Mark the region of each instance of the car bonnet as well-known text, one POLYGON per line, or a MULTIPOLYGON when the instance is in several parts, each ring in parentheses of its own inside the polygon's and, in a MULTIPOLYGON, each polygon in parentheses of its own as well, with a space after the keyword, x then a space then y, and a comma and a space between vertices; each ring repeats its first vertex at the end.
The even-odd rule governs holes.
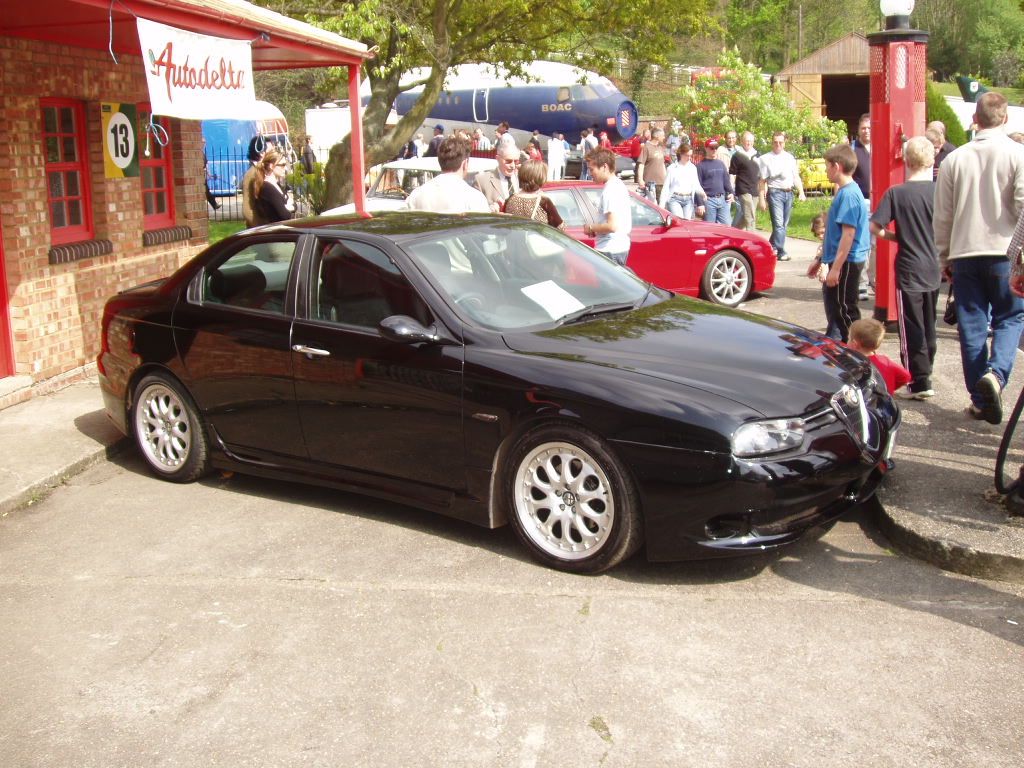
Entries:
POLYGON ((772 319, 728 309, 702 301, 679 297, 637 310, 599 316, 591 320, 537 332, 509 332, 504 335, 507 346, 520 353, 556 357, 579 364, 601 366, 653 377, 668 383, 708 392, 748 407, 766 417, 797 416, 826 407, 830 397, 848 382, 863 382, 871 363, 818 333, 772 319))

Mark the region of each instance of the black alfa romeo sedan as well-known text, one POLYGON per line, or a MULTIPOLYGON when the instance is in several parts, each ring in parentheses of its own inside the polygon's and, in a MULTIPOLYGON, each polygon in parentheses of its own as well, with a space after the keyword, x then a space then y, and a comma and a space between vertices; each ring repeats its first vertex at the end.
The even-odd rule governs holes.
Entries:
POLYGON ((402 213, 312 218, 248 230, 211 247, 166 279, 121 292, 106 304, 98 371, 107 411, 116 425, 133 438, 153 473, 172 482, 193 482, 213 467, 332 486, 422 507, 490 528, 510 523, 531 555, 546 565, 582 574, 609 569, 642 547, 651 561, 681 559, 776 549, 873 495, 896 437, 900 412, 868 360, 812 331, 663 291, 555 229, 507 216, 402 213))

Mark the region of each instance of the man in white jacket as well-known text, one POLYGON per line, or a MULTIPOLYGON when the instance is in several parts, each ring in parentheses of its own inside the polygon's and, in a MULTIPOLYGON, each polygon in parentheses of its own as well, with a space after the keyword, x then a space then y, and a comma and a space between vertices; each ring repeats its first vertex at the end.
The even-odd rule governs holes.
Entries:
POLYGON ((561 134, 553 133, 548 143, 547 151, 548 167, 548 180, 558 180, 562 179, 566 155, 564 141, 561 134))
POLYGON ((1006 255, 1014 228, 1024 207, 1024 147, 1006 136, 1007 100, 1000 93, 987 92, 978 99, 974 120, 980 129, 972 141, 948 155, 937 178, 933 222, 936 247, 947 276, 951 276, 956 303, 964 380, 972 402, 966 410, 969 416, 999 425, 1002 419, 1001 394, 1009 379, 1024 324, 1024 300, 1010 291, 1010 263, 1006 255), (993 334, 990 352, 987 337, 990 323, 993 334))

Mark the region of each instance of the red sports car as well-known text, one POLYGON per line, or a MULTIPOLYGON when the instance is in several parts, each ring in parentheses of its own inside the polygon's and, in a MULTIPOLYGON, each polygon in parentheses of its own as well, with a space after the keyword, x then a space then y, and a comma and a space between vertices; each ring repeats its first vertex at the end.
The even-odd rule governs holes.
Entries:
MULTIPOLYGON (((769 290, 774 284, 776 259, 767 240, 758 234, 718 224, 681 220, 648 200, 631 192, 633 226, 628 266, 640 277, 672 292, 701 297, 718 304, 736 307, 753 292, 769 290)), ((567 234, 592 247, 596 239, 584 233, 584 225, 596 223, 601 185, 593 182, 558 181, 545 184, 543 190, 556 206, 565 223, 567 234)))

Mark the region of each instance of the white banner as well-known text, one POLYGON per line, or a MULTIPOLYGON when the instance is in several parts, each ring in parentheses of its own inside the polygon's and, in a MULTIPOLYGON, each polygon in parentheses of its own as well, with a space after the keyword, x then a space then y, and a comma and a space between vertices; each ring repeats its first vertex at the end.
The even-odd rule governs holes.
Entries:
POLYGON ((257 111, 252 73, 251 42, 225 39, 193 33, 139 18, 137 24, 153 114, 190 119, 235 118, 244 119, 252 117, 257 111))

